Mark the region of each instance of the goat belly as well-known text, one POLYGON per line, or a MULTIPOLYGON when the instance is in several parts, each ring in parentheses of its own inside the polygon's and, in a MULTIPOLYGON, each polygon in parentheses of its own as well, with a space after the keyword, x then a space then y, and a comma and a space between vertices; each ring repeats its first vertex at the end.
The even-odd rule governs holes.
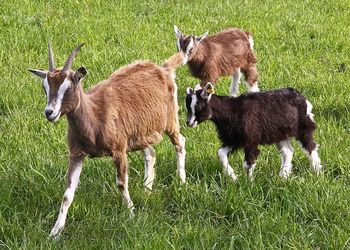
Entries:
POLYGON ((130 137, 128 141, 128 151, 133 151, 142 150, 150 146, 151 145, 159 143, 163 138, 162 133, 158 132, 155 132, 147 136, 139 137, 130 137))

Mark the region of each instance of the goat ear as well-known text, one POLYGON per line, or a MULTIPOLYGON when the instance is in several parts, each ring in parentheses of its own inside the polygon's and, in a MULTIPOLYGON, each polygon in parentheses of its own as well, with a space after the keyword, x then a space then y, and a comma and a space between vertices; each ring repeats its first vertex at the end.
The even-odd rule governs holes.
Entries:
POLYGON ((196 37, 196 42, 198 43, 202 42, 202 40, 210 33, 208 31, 206 32, 200 36, 196 37))
POLYGON ((194 92, 192 88, 188 87, 187 86, 186 92, 189 96, 190 95, 194 94, 194 92))
POLYGON ((174 31, 176 35, 176 36, 179 40, 183 35, 176 25, 174 25, 174 31))
POLYGON ((86 68, 85 67, 81 67, 79 68, 74 72, 73 79, 76 84, 78 83, 86 76, 87 72, 86 68))
POLYGON ((204 88, 201 94, 201 96, 203 99, 207 99, 209 102, 209 100, 211 96, 214 92, 214 88, 213 86, 209 81, 204 88))
POLYGON ((32 69, 28 69, 29 71, 30 72, 39 77, 42 79, 45 79, 47 75, 48 71, 44 70, 32 69))
POLYGON ((195 91, 203 89, 201 88, 203 87, 199 84, 196 84, 194 90, 195 91))

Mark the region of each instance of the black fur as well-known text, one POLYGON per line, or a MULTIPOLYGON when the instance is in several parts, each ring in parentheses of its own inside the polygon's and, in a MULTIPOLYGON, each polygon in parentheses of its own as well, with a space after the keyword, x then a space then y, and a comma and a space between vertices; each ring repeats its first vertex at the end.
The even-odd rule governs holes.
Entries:
POLYGON ((186 98, 186 104, 189 116, 191 116, 191 106, 192 95, 196 95, 198 100, 195 109, 196 120, 198 124, 208 119, 214 122, 217 128, 218 135, 223 144, 223 147, 229 146, 233 151, 239 148, 243 148, 245 152, 245 159, 249 166, 254 163, 259 154, 258 145, 271 144, 279 142, 293 137, 300 141, 305 150, 310 153, 316 148, 316 144, 313 140, 313 133, 316 128, 316 124, 307 115, 307 106, 305 97, 299 92, 292 88, 285 88, 264 92, 250 93, 244 94, 238 97, 232 97, 212 95, 208 99, 202 98, 201 94, 203 90, 189 93, 186 98))

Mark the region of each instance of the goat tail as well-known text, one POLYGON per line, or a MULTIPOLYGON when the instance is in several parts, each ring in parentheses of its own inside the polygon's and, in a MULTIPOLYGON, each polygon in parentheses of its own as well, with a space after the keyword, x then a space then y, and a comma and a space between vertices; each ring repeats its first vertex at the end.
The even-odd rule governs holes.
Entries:
POLYGON ((183 65, 184 56, 183 53, 180 52, 173 55, 164 62, 163 67, 169 70, 173 71, 177 68, 183 65))

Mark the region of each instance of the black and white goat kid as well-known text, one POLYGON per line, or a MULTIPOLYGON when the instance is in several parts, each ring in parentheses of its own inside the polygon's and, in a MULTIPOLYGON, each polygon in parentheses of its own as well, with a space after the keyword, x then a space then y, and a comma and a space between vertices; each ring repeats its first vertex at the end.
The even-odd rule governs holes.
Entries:
POLYGON ((252 178, 253 171, 256 165, 256 161, 259 153, 258 145, 276 144, 281 154, 282 163, 279 176, 287 178, 291 172, 292 164, 293 149, 290 141, 292 137, 296 138, 300 143, 311 162, 311 167, 316 173, 320 172, 322 167, 320 161, 317 151, 317 145, 313 139, 313 133, 316 127, 311 111, 313 106, 303 95, 293 88, 286 88, 263 92, 251 93, 244 94, 238 97, 218 96, 213 93, 213 86, 209 82, 204 88, 196 91, 187 87, 186 106, 188 113, 187 126, 194 127, 204 121, 209 120, 213 121, 217 127, 218 135, 223 145, 218 151, 218 155, 223 166, 224 172, 234 180, 238 179, 228 161, 228 155, 232 152, 239 148, 243 148, 245 153, 245 160, 242 167, 247 171, 248 176, 252 178))

